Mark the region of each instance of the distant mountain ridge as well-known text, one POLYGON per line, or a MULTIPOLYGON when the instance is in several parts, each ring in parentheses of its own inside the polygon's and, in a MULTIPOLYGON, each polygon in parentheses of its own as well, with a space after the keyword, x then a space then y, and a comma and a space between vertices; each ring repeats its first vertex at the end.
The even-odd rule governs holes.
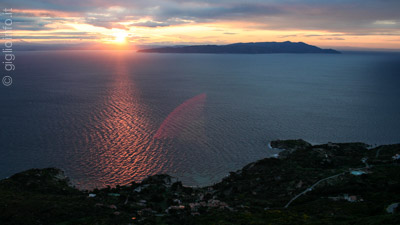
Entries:
POLYGON ((139 50, 138 52, 152 53, 203 53, 226 54, 261 54, 284 53, 315 53, 336 54, 340 54, 340 52, 336 50, 330 49, 322 49, 318 47, 301 42, 293 42, 287 41, 285 42, 259 42, 241 43, 237 43, 225 45, 203 45, 181 46, 174 46, 162 47, 146 49, 139 50))

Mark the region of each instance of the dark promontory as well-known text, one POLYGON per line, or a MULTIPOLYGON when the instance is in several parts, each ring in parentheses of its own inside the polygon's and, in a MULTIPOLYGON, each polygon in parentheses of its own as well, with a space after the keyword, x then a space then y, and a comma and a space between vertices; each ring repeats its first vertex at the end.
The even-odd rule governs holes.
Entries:
POLYGON ((320 53, 337 54, 341 52, 331 49, 324 49, 301 42, 291 42, 287 41, 285 42, 261 42, 241 43, 237 43, 225 45, 204 45, 182 46, 177 46, 163 47, 147 49, 139 50, 139 52, 156 53, 201 53, 224 54, 260 54, 283 53, 320 53))

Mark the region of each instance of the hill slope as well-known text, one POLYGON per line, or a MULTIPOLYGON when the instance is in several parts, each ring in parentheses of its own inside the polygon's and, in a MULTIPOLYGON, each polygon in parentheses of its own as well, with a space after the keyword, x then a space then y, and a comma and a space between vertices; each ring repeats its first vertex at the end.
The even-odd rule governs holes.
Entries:
POLYGON ((277 158, 266 158, 250 164, 230 175, 217 184, 202 188, 186 187, 168 175, 159 175, 151 176, 139 183, 129 185, 90 191, 81 191, 69 186, 67 179, 59 169, 32 169, 0 181, 0 224, 157 224, 190 224, 194 225, 211 224, 274 224, 278 225, 291 224, 400 224, 399 208, 395 204, 400 202, 400 183, 399 162, 393 160, 393 156, 400 153, 400 145, 387 145, 370 149, 364 143, 356 143, 313 145, 301 140, 271 141, 271 147, 284 149, 277 158))

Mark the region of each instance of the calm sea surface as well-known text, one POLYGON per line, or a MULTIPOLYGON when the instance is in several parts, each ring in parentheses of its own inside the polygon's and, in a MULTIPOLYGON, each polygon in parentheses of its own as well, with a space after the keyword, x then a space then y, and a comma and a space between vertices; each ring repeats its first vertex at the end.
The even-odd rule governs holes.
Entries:
POLYGON ((400 143, 400 54, 390 53, 380 54, 374 53, 329 55, 315 54, 228 55, 198 54, 151 54, 120 51, 38 51, 16 53, 16 70, 13 74, 14 84, 10 87, 0 86, 0 179, 29 168, 52 166, 62 168, 79 188, 103 187, 107 185, 126 184, 156 173, 166 173, 179 177, 186 185, 206 185, 218 181, 230 171, 234 171, 251 162, 271 155, 274 151, 267 148, 268 141, 276 139, 304 139, 313 143, 362 141, 371 144, 400 143))

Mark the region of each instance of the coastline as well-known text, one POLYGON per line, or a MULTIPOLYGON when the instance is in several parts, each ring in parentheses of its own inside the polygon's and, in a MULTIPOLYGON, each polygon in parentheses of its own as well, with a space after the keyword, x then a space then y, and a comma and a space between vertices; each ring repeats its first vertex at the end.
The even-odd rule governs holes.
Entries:
POLYGON ((0 223, 27 224, 123 224, 209 224, 223 222, 231 224, 262 224, 266 223, 281 224, 317 224, 321 221, 335 225, 339 217, 348 223, 356 221, 373 221, 377 224, 397 224, 399 218, 396 203, 400 201, 400 188, 399 161, 393 157, 400 155, 400 144, 378 146, 371 149, 365 143, 329 143, 321 145, 314 145, 300 140, 272 141, 268 144, 272 148, 283 149, 277 157, 267 158, 248 164, 236 172, 232 172, 218 183, 204 187, 185 187, 181 182, 166 174, 150 176, 139 183, 91 190, 79 190, 71 186, 69 180, 63 171, 55 168, 33 169, 16 174, 0 182, 0 223))

